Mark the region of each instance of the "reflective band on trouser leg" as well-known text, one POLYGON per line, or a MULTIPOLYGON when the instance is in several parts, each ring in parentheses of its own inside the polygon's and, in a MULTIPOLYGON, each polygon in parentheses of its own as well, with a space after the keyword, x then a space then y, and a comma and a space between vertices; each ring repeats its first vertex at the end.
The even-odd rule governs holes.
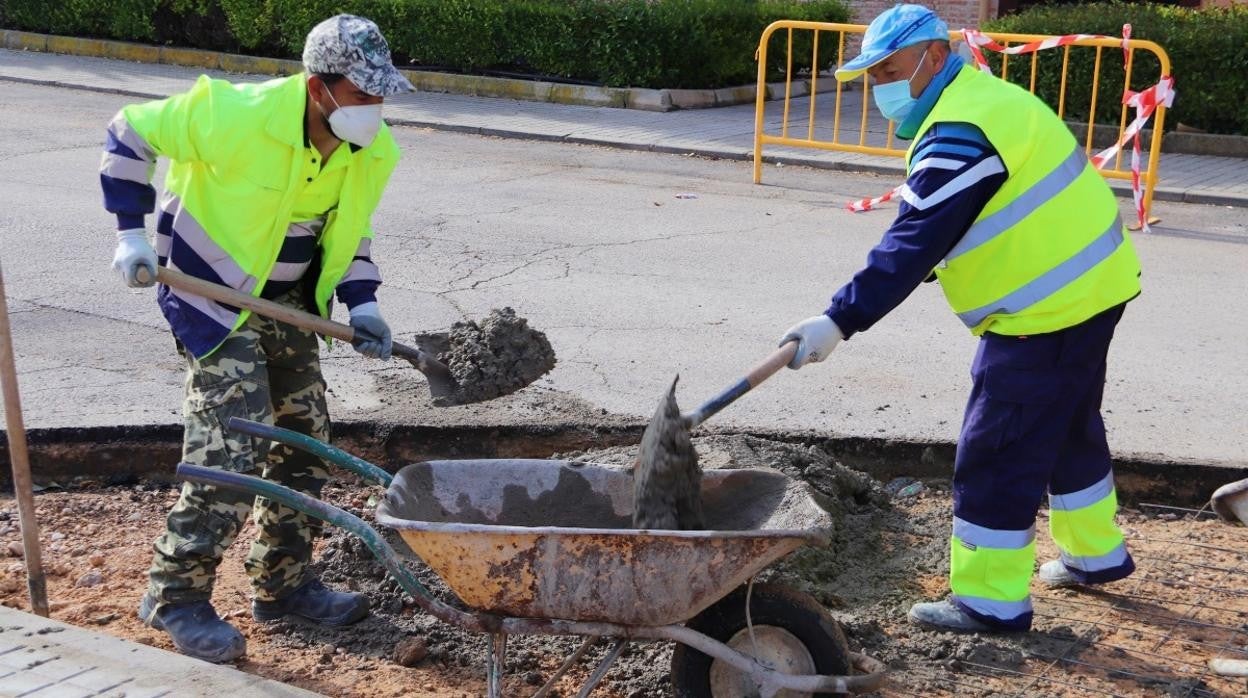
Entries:
POLYGON ((1032 607, 1028 589, 1035 559, 1034 528, 1020 531, 994 530, 979 526, 955 517, 953 535, 951 539, 951 567, 950 582, 954 600, 963 611, 980 621, 998 628, 1017 630, 1029 630, 1032 619, 1032 607))
POLYGON ((1114 521, 1117 505, 1112 472, 1100 481, 1085 489, 1072 493, 1056 495, 1050 493, 1050 531, 1061 552, 1062 562, 1078 580, 1088 583, 1102 583, 1122 579, 1134 571, 1134 564, 1126 548, 1121 531, 1114 521))

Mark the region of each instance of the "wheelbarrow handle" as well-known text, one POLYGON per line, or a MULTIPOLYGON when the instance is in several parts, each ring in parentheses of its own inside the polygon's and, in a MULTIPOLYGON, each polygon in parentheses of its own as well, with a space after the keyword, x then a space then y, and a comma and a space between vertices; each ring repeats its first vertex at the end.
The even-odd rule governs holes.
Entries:
POLYGON ((391 474, 378 466, 339 449, 308 435, 283 428, 237 417, 231 417, 226 424, 230 430, 256 437, 277 442, 309 453, 354 473, 372 483, 388 488, 393 478, 391 474))
POLYGON ((385 540, 382 535, 357 516, 320 500, 259 477, 199 466, 183 462, 177 466, 177 476, 186 481, 217 486, 266 498, 305 514, 342 528, 362 540, 377 559, 420 607, 439 619, 470 631, 493 632, 500 620, 484 614, 468 613, 445 604, 434 597, 405 566, 398 554, 385 540))

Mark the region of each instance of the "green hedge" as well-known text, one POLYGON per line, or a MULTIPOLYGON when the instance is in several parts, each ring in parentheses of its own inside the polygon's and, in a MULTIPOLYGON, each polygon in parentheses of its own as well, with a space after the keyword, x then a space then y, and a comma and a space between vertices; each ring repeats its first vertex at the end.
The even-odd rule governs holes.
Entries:
MULTIPOLYGON (((1124 22, 1132 24, 1132 38, 1156 41, 1170 56, 1177 95, 1172 110, 1168 112, 1166 127, 1171 129, 1179 122, 1214 133, 1248 134, 1248 6, 1196 10, 1147 4, 1126 4, 1116 2, 1069 6, 1044 6, 988 23, 987 31, 1033 34, 1087 33, 1120 36, 1124 22)), ((1088 119, 1095 48, 1071 48, 1065 115, 1071 119, 1088 119)), ((1103 49, 1098 95, 1097 122, 1118 124, 1120 112, 1117 102, 1122 85, 1123 65, 1121 50, 1103 49)), ((1048 103, 1055 105, 1060 84, 1061 49, 1053 49, 1039 53, 1037 91, 1048 103)), ((1154 84, 1159 74, 1158 62, 1149 52, 1137 51, 1134 58, 1132 89, 1139 90, 1154 84)), ((1010 79, 1026 86, 1030 79, 1030 57, 1011 57, 1010 79)))
MULTIPOLYGON (((50 33, 132 40, 279 57, 299 57, 305 34, 316 22, 341 11, 359 14, 376 20, 389 40, 397 64, 463 71, 509 70, 620 87, 710 88, 752 83, 756 76, 755 49, 763 28, 777 19, 846 22, 850 14, 842 0, 58 0, 3 0, 0 4, 0 22, 4 27, 50 33)), ((809 69, 809 41, 795 43, 795 68, 809 69)), ((777 57, 771 68, 783 68, 783 44, 779 37, 769 51, 777 57)))

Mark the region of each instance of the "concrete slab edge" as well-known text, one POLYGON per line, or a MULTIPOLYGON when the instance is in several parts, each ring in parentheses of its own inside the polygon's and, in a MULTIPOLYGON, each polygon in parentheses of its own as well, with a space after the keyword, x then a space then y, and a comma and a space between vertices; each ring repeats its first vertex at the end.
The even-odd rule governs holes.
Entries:
MULTIPOLYGON (((717 89, 676 89, 620 88, 403 69, 405 75, 418 90, 586 106, 599 106, 663 112, 679 109, 704 108, 750 103, 756 101, 756 88, 753 84, 717 89)), ((302 64, 294 60, 260 57, 180 47, 146 45, 131 42, 52 35, 14 30, 1 30, 0 46, 13 50, 24 50, 221 70, 228 72, 283 76, 301 72, 302 64)), ((792 96, 802 96, 808 93, 808 81, 794 81, 792 96)), ((768 85, 766 93, 768 99, 783 95, 784 83, 768 85)))
MULTIPOLYGON (((582 423, 460 426, 380 425, 365 421, 335 423, 334 445, 380 466, 447 458, 548 458, 552 453, 637 444, 644 428, 644 423, 582 423)), ((95 486, 128 484, 143 481, 173 482, 173 470, 181 455, 181 426, 172 424, 123 427, 35 429, 27 433, 36 485, 67 485, 89 479, 95 486)), ((951 477, 956 446, 951 442, 828 434, 824 432, 710 428, 707 434, 743 434, 780 441, 820 446, 842 462, 884 481, 898 476, 951 477)), ((1185 506, 1200 506, 1219 485, 1248 476, 1248 460, 1208 461, 1151 453, 1115 452, 1114 457, 1121 495, 1132 501, 1169 501, 1185 506)), ((12 487, 6 470, 0 473, 0 487, 12 487)), ((0 461, 8 457, 7 446, 0 442, 0 461)))
MULTIPOLYGON (((1240 158, 1248 158, 1248 136, 1229 134, 1213 134, 1188 131, 1169 131, 1162 134, 1161 152, 1240 158)), ((1118 136, 1118 125, 1097 123, 1095 127, 1092 147, 1097 150, 1114 145, 1118 136)), ((1086 123, 1066 121, 1068 126, 1079 142, 1086 143, 1088 127, 1086 123)), ((1141 140, 1145 148, 1151 142, 1153 131, 1150 127, 1140 131, 1141 140)))
POLYGON ((83 675, 90 674, 121 682, 101 690, 100 685, 92 686, 101 695, 149 695, 172 696, 205 695, 262 696, 277 698, 315 698, 319 694, 241 671, 230 665, 216 665, 58 620, 40 617, 20 609, 0 608, 0 621, 7 641, 21 648, 27 648, 43 654, 48 659, 29 668, 32 677, 40 672, 40 667, 50 662, 59 662, 84 669, 59 682, 54 681, 38 691, 38 695, 86 695, 83 690, 75 687, 83 675))

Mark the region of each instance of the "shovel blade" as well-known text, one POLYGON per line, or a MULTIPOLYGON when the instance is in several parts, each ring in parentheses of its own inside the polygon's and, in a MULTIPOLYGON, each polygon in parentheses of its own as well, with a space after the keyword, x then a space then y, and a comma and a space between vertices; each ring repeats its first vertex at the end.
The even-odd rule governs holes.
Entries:
POLYGON ((417 366, 425 375, 429 385, 431 396, 436 399, 449 398, 455 395, 459 389, 458 383, 448 367, 440 362, 434 361, 424 367, 417 366))
POLYGON ((403 358, 424 374, 429 385, 431 396, 435 399, 445 399, 455 395, 459 389, 458 383, 449 368, 430 354, 416 347, 410 346, 395 342, 392 349, 393 355, 403 358))
POLYGON ((702 529, 704 525, 701 497, 701 475, 696 452, 691 442, 690 424, 680 410, 675 397, 678 375, 659 404, 643 435, 634 469, 634 503, 633 528, 695 530, 702 529))

